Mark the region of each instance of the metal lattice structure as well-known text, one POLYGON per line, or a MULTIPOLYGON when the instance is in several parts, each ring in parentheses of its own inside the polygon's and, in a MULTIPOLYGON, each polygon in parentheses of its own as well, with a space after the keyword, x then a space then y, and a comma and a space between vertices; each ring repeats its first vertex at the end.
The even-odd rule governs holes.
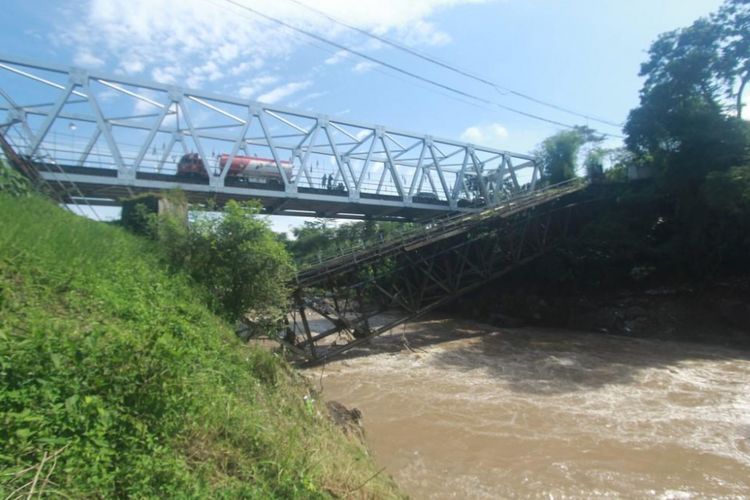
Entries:
POLYGON ((584 188, 586 184, 577 180, 539 190, 474 214, 461 214, 433 221, 428 225, 396 239, 369 246, 357 252, 330 259, 300 272, 293 296, 294 306, 284 341, 305 363, 313 364, 324 362, 362 344, 402 323, 412 320, 484 285, 538 257, 565 238, 572 223, 581 222, 576 211, 578 204, 569 202, 566 197, 584 188))
POLYGON ((8 112, 0 121, 0 130, 19 156, 37 168, 39 175, 69 201, 84 197, 89 204, 116 205, 120 198, 141 192, 181 188, 191 201, 215 200, 219 205, 230 199, 259 199, 269 213, 347 218, 410 220, 494 206, 519 193, 535 191, 540 169, 531 156, 310 113, 232 97, 56 65, 0 56, 0 109, 8 112), (274 169, 273 178, 238 177, 224 167, 243 157, 263 158, 274 169), (180 160, 188 154, 200 158, 206 175, 187 177, 179 171, 180 160))

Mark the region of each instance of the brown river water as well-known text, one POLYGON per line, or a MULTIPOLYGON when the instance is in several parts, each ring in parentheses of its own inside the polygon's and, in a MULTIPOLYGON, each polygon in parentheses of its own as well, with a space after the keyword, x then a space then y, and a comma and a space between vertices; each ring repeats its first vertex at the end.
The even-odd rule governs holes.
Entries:
POLYGON ((503 329, 464 320, 431 318, 399 328, 346 358, 307 371, 314 385, 322 384, 323 398, 361 409, 367 442, 377 461, 412 498, 622 498, 750 498, 750 352, 702 345, 533 328, 503 329))

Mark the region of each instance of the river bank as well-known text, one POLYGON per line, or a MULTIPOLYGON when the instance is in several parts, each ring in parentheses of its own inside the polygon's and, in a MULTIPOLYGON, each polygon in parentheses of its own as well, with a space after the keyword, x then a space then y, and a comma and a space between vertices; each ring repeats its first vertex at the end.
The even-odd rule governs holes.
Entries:
POLYGON ((711 497, 742 498, 750 493, 750 351, 715 346, 540 328, 502 328, 481 323, 435 316, 397 329, 339 360, 306 372, 326 397, 362 411, 367 443, 379 462, 413 498, 582 497, 711 497))
POLYGON ((457 316, 483 321, 498 327, 536 326, 622 335, 632 337, 666 340, 696 342, 746 350, 750 349, 750 277, 737 278, 699 284, 662 281, 640 286, 634 285, 617 288, 555 287, 533 282, 527 283, 514 282, 512 286, 499 285, 462 298, 449 306, 445 311, 457 316))

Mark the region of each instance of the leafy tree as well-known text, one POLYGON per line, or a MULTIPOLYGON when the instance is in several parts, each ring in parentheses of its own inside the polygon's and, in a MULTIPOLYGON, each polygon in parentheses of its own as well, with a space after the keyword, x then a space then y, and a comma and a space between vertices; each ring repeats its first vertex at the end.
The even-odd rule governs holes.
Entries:
POLYGON ((648 76, 643 91, 648 92, 663 84, 669 84, 676 97, 684 98, 697 93, 713 98, 717 93, 734 100, 735 115, 741 118, 743 105, 743 94, 750 77, 750 0, 726 0, 717 12, 706 18, 698 19, 689 27, 662 34, 649 51, 650 59, 641 67, 641 76, 648 76))
POLYGON ((328 221, 323 219, 312 221, 305 221, 302 227, 293 229, 294 240, 287 243, 287 247, 298 262, 316 262, 320 259, 324 259, 356 247, 361 247, 368 244, 390 238, 401 232, 407 231, 416 226, 410 223, 386 222, 369 220, 350 223, 334 226, 328 221))
POLYGON ((630 113, 625 127, 627 147, 635 164, 651 166, 658 175, 655 193, 668 196, 671 207, 660 204, 658 216, 669 237, 662 238, 659 249, 668 265, 693 277, 706 277, 723 268, 735 270, 743 267, 750 242, 746 236, 749 225, 745 191, 746 171, 750 149, 750 126, 741 120, 742 96, 750 67, 750 0, 727 0, 717 13, 694 22, 691 26, 661 35, 650 47, 648 60, 642 65, 640 74, 645 80, 640 96, 640 105, 630 113), (734 105, 728 105, 727 97, 735 99, 734 105))
POLYGON ((588 143, 598 143, 604 138, 597 136, 593 130, 584 126, 578 126, 571 130, 561 131, 545 139, 537 149, 536 154, 541 163, 544 176, 552 185, 576 177, 579 153, 584 145, 588 143))
POLYGON ((628 179, 628 166, 634 163, 633 154, 625 148, 617 148, 606 151, 609 158, 609 167, 605 172, 605 178, 611 182, 626 182, 628 179))
POLYGON ((717 44, 719 55, 714 68, 719 79, 723 85, 726 96, 735 99, 736 116, 741 119, 743 108, 743 95, 750 78, 750 0, 728 0, 711 19, 718 27, 720 35, 717 44))
POLYGON ((170 261, 174 267, 187 271, 194 280, 207 288, 214 300, 213 309, 231 321, 239 320, 250 310, 267 315, 277 314, 284 308, 287 298, 287 286, 293 275, 293 264, 283 244, 271 230, 267 221, 257 218, 261 206, 256 202, 242 204, 229 200, 222 215, 203 214, 189 224, 175 218, 163 217, 159 219, 156 230, 159 240, 166 249, 170 261))
POLYGON ((335 243, 335 236, 336 230, 328 221, 321 219, 313 221, 305 221, 301 227, 294 228, 292 232, 295 238, 294 242, 289 242, 288 246, 295 258, 300 259, 306 257, 313 259, 318 256, 322 257, 329 252, 335 243))
POLYGON ((665 187, 673 191, 685 188, 692 194, 708 172, 715 170, 725 170, 731 166, 741 164, 746 157, 748 146, 747 124, 725 112, 721 95, 732 95, 736 79, 742 80, 747 62, 736 55, 747 45, 748 31, 738 27, 748 19, 748 0, 728 0, 717 15, 697 20, 690 27, 662 34, 651 46, 648 59, 641 67, 640 75, 645 77, 640 106, 631 112, 625 127, 627 148, 634 154, 635 161, 653 166, 668 182, 665 187))
POLYGON ((703 193, 706 198, 708 206, 726 213, 737 214, 746 214, 750 215, 750 165, 734 167, 725 172, 713 172, 708 175, 703 189, 703 193))
POLYGON ((605 159, 612 151, 608 149, 597 146, 590 149, 586 154, 584 162, 584 166, 587 177, 593 179, 605 177, 603 169, 605 159))

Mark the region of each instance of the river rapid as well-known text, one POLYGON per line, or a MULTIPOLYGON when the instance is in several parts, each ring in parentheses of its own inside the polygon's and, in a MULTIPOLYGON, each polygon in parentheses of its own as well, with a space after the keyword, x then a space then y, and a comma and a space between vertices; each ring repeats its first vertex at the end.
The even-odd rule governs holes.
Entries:
POLYGON ((468 321, 435 317, 399 328, 346 358, 307 371, 314 385, 321 384, 323 397, 362 410, 367 443, 381 465, 412 498, 600 498, 604 497, 661 498, 750 498, 750 352, 701 345, 534 328, 502 329, 468 321))

